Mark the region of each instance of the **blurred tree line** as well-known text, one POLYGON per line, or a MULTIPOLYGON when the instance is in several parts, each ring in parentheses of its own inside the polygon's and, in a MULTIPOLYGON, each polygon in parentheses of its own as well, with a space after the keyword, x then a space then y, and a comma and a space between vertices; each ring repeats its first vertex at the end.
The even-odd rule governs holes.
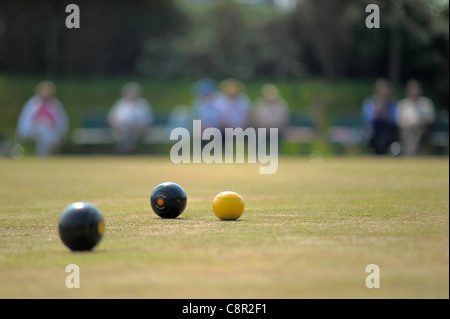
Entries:
POLYGON ((93 1, 81 0, 1 0, 0 5, 0 70, 44 75, 48 76, 61 75, 93 75, 134 73, 136 69, 136 62, 141 54, 144 41, 155 38, 163 38, 178 31, 178 25, 185 16, 175 8, 174 1, 160 0, 146 0, 120 1, 97 0, 93 1), (66 17, 70 14, 65 12, 66 6, 71 3, 77 4, 80 9, 80 29, 68 29, 65 25, 66 17))
POLYGON ((332 78, 352 77, 361 78, 387 77, 397 83, 412 77, 417 78, 431 87, 439 104, 448 107, 449 62, 449 1, 437 0, 305 0, 299 1, 296 10, 286 12, 264 5, 242 5, 230 0, 221 0, 205 2, 182 0, 87 1, 29 0, 3 0, 0 4, 0 71, 31 73, 51 76, 136 74, 157 78, 194 77, 207 76, 222 78, 231 76, 246 79, 261 77, 279 79, 313 76, 332 78), (81 13, 81 29, 65 29, 65 6, 70 3, 78 3, 81 13), (371 2, 380 6, 381 29, 366 29, 365 22, 367 15, 365 8, 371 2))

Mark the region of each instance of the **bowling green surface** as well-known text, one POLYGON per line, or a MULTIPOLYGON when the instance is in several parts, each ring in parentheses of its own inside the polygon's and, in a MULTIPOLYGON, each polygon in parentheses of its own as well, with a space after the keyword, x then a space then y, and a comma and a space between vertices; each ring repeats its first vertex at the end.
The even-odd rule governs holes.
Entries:
POLYGON ((0 158, 0 298, 449 298, 449 158, 323 158, 280 158, 278 173, 271 175, 259 175, 259 164, 174 164, 166 157, 64 157, 40 160, 30 156, 18 161, 0 158), (71 253, 60 241, 57 228, 59 216, 65 207, 76 201, 90 202, 100 208, 105 220, 105 235, 93 252, 71 253), (154 186, 167 181, 176 182, 185 189, 188 201, 184 213, 177 219, 161 219, 151 210, 149 198, 154 186), (245 212, 238 221, 221 221, 212 213, 213 198, 222 191, 233 191, 241 194, 245 202, 245 212), (80 268, 80 288, 66 288, 66 266, 74 263, 80 268), (366 288, 366 267, 372 263, 379 267, 380 288, 366 288))

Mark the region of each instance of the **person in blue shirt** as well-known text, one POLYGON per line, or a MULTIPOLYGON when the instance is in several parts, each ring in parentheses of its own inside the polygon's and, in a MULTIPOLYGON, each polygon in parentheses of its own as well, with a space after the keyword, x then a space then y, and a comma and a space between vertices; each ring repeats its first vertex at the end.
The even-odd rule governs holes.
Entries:
POLYGON ((362 116, 367 132, 369 144, 375 154, 387 154, 392 152, 392 146, 398 139, 398 135, 396 121, 397 104, 395 100, 392 96, 392 92, 390 84, 386 79, 378 79, 375 84, 374 90, 374 94, 364 100, 362 110, 362 116))
POLYGON ((193 103, 193 119, 201 120, 202 126, 202 130, 211 127, 218 128, 220 123, 220 119, 221 115, 219 107, 220 107, 221 94, 216 89, 216 85, 213 79, 205 78, 195 83, 194 87, 194 91, 195 97, 193 103))

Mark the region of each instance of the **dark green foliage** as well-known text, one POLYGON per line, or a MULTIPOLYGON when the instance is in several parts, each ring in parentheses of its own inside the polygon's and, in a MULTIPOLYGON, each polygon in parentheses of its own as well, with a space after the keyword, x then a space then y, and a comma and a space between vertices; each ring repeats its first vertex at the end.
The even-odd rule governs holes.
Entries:
POLYGON ((0 34, 0 70, 50 75, 71 75, 132 73, 135 69, 135 62, 141 51, 144 39, 159 37, 163 37, 178 25, 180 16, 171 0, 136 0, 131 3, 127 1, 88 1, 84 0, 76 2, 80 9, 80 29, 66 29, 65 20, 68 14, 65 10, 66 6, 74 1, 65 1, 45 0, 41 1, 23 0, 19 1, 5 0, 0 5, 0 24, 4 24, 4 32, 0 34))

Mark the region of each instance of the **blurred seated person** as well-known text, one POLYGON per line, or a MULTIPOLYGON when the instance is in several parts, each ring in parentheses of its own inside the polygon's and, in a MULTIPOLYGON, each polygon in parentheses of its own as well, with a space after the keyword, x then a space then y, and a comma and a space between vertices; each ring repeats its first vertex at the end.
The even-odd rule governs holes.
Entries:
POLYGON ((399 127, 402 150, 403 154, 408 156, 412 156, 417 154, 419 150, 421 142, 423 138, 435 120, 435 110, 433 102, 428 98, 422 96, 422 89, 421 84, 417 81, 412 79, 407 82, 406 89, 406 98, 398 102, 397 123, 399 127))
POLYGON ((153 122, 154 118, 153 112, 151 106, 147 100, 142 97, 142 87, 137 83, 127 83, 122 89, 122 93, 123 97, 114 104, 108 114, 108 122, 112 129, 112 135, 118 150, 122 154, 130 154, 134 152, 139 142, 153 122))
POLYGON ((368 130, 369 140, 369 144, 372 148, 375 154, 386 154, 391 151, 391 145, 397 141, 398 134, 396 124, 396 101, 392 98, 391 87, 388 81, 384 79, 378 79, 375 84, 373 95, 365 100, 363 104, 362 113, 363 119, 368 130))
POLYGON ((227 79, 220 84, 220 88, 223 94, 222 98, 220 100, 220 129, 231 128, 235 128, 239 127, 244 129, 248 126, 249 114, 251 105, 251 101, 245 93, 245 89, 244 85, 241 81, 234 79, 227 79))
POLYGON ((19 117, 16 136, 18 143, 21 143, 27 140, 31 140, 35 142, 35 154, 40 157, 47 157, 57 150, 66 136, 68 132, 69 125, 67 115, 60 101, 55 96, 56 88, 53 82, 47 81, 43 81, 38 83, 35 90, 36 94, 27 101, 19 117))
POLYGON ((265 84, 262 88, 262 95, 256 102, 252 112, 252 122, 255 128, 266 128, 266 134, 269 138, 270 128, 278 128, 278 134, 281 139, 289 123, 289 109, 286 103, 279 95, 277 87, 272 84, 265 84))
POLYGON ((168 132, 170 137, 170 133, 173 129, 181 127, 190 130, 192 123, 190 108, 186 105, 177 105, 171 110, 168 121, 167 126, 168 132))
POLYGON ((206 78, 197 82, 194 86, 194 91, 195 97, 193 101, 193 119, 201 120, 202 124, 202 130, 209 127, 213 127, 218 128, 220 123, 220 115, 221 117, 219 106, 221 95, 216 89, 216 85, 214 81, 210 79, 206 78))

